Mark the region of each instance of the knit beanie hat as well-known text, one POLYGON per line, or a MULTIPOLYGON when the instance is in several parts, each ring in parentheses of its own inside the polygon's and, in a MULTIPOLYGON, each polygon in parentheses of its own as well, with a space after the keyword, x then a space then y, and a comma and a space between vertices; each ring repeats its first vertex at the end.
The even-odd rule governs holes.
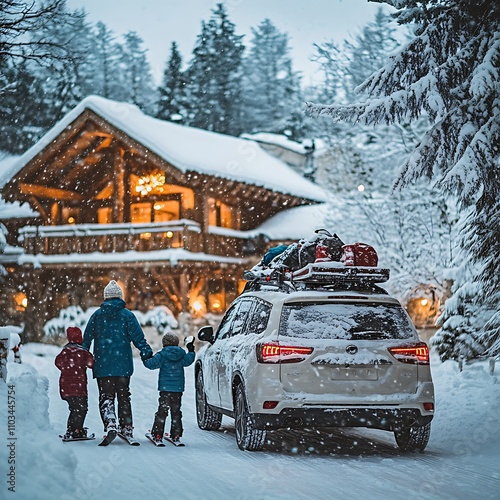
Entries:
POLYGON ((173 333, 165 333, 163 337, 162 338, 162 343, 163 347, 170 346, 178 346, 179 344, 179 338, 173 333))
POLYGON ((121 288, 115 280, 111 280, 108 284, 104 289, 104 299, 117 298, 123 299, 123 292, 121 288))
POLYGON ((68 341, 73 343, 80 344, 81 344, 83 339, 82 336, 82 332, 80 328, 76 327, 68 327, 66 331, 68 341))

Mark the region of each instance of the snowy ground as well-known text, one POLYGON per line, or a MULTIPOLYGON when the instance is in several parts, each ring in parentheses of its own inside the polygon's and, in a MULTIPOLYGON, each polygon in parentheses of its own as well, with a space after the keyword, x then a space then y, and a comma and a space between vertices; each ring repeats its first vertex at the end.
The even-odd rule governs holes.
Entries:
MULTIPOLYGON (((183 406, 186 448, 156 448, 142 436, 151 425, 157 402, 156 381, 157 373, 146 370, 138 359, 131 384, 135 432, 142 446, 132 448, 118 438, 107 448, 97 447, 97 441, 63 443, 56 437, 66 429, 67 405, 58 396, 58 371, 52 363, 59 347, 37 344, 23 345, 23 365, 8 362, 9 381, 15 392, 16 439, 13 456, 9 447, 11 435, 3 437, 0 452, 2 479, 0 498, 36 499, 130 499, 143 498, 200 499, 323 499, 327 498, 380 499, 439 499, 500 499, 500 366, 492 377, 485 362, 470 365, 460 374, 454 362, 441 363, 434 359, 432 369, 436 388, 437 410, 429 446, 423 454, 405 454, 398 451, 392 433, 372 430, 336 430, 329 433, 277 433, 263 452, 241 452, 235 443, 233 421, 224 417, 221 431, 209 432, 198 429, 195 418, 193 372, 191 368, 186 369, 187 385, 183 406), (15 493, 10 496, 7 472, 9 458, 15 458, 15 493)), ((89 413, 85 424, 99 436, 102 432, 97 406, 97 391, 95 381, 90 379, 89 413)), ((0 383, 2 402, 0 417, 6 419, 5 385, 0 383)))

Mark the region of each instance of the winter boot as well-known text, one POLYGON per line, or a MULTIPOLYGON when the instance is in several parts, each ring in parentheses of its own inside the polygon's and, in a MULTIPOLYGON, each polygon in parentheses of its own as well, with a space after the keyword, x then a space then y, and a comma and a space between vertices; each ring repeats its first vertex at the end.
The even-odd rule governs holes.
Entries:
POLYGON ((133 429, 132 425, 128 425, 121 427, 121 428, 119 432, 122 435, 127 438, 133 438, 133 429))
POLYGON ((107 423, 105 430, 106 435, 113 434, 116 436, 117 432, 117 426, 115 421, 112 420, 107 423))
POLYGON ((172 442, 176 445, 180 445, 182 444, 180 436, 176 435, 171 438, 172 442))
POLYGON ((65 434, 62 437, 62 439, 67 440, 73 439, 74 436, 72 431, 68 430, 67 430, 65 434))
POLYGON ((84 428, 80 429, 75 429, 75 431, 73 433, 73 438, 86 438, 87 436, 87 428, 84 428))

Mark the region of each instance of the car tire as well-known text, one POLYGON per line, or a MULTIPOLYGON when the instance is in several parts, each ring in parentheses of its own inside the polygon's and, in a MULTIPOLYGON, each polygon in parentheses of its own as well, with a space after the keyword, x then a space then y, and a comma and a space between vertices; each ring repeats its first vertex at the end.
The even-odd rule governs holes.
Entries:
POLYGON ((258 451, 262 449, 265 442, 266 434, 265 430, 256 429, 248 412, 248 409, 245 397, 243 385, 239 384, 236 389, 235 400, 235 429, 237 445, 241 450, 258 451))
POLYGON ((214 411, 207 403, 204 388, 203 375, 202 370, 199 370, 196 379, 196 411, 198 427, 203 430, 216 430, 220 427, 222 419, 222 414, 214 411))
POLYGON ((401 450, 409 452, 417 451, 422 452, 427 446, 430 437, 431 423, 420 427, 404 427, 394 430, 395 439, 398 446, 401 450))

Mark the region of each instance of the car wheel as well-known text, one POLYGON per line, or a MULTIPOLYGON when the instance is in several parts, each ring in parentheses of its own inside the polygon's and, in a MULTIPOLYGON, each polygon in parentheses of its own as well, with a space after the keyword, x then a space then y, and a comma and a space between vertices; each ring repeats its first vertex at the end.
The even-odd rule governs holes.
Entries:
POLYGON ((243 386, 241 384, 236 388, 235 401, 235 426, 236 440, 239 448, 242 450, 256 451, 261 450, 264 444, 266 436, 266 431, 264 430, 256 429, 248 412, 243 386))
POLYGON ((428 443, 430 435, 431 424, 430 423, 421 427, 403 427, 395 430, 394 433, 397 445, 401 450, 410 452, 414 451, 418 451, 422 452, 426 447, 428 443))
POLYGON ((202 371, 200 370, 197 375, 196 380, 196 404, 197 422, 200 429, 207 430, 216 430, 220 427, 222 419, 222 414, 218 413, 211 409, 207 402, 204 390, 203 375, 202 371))

